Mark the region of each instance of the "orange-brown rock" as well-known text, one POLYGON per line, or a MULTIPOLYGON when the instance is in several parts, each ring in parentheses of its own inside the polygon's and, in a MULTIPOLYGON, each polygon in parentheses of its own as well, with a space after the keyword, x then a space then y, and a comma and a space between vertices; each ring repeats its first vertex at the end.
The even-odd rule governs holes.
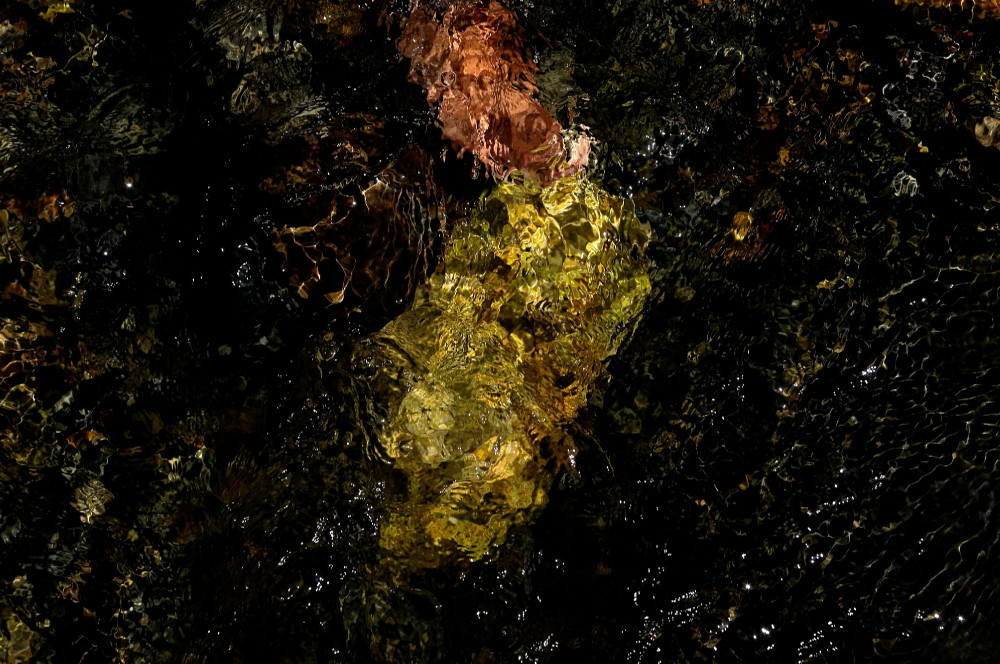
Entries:
POLYGON ((504 178, 514 171, 520 171, 546 185, 562 177, 576 173, 586 165, 590 147, 589 139, 584 135, 573 141, 568 155, 560 124, 535 98, 537 88, 534 82, 535 66, 524 54, 524 34, 513 12, 494 1, 488 2, 459 2, 450 6, 440 19, 429 7, 417 6, 409 16, 397 44, 400 53, 411 60, 409 80, 422 86, 431 105, 438 107, 438 119, 443 135, 459 153, 472 152, 497 178, 504 178))

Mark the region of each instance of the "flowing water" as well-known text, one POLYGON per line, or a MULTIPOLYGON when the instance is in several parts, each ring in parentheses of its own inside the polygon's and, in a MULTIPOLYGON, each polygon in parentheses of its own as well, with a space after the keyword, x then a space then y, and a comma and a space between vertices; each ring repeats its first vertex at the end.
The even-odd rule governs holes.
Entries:
POLYGON ((424 2, 416 12, 403 0, 188 0, 173 2, 9 0, 0 3, 0 345, 0 662, 72 662, 991 662, 1000 643, 1000 443, 1000 346, 996 332, 1000 239, 1000 14, 992 2, 597 0, 492 3, 424 2), (477 34, 475 58, 447 51, 429 66, 398 40, 419 25, 431 39, 477 34), (535 162, 543 182, 497 184, 493 177, 535 162), (472 135, 463 113, 481 114, 489 128, 472 135), (476 89, 464 107, 448 106, 449 94, 476 89), (535 153, 514 140, 529 134, 547 142, 535 153), (557 164, 560 144, 578 147, 557 164))

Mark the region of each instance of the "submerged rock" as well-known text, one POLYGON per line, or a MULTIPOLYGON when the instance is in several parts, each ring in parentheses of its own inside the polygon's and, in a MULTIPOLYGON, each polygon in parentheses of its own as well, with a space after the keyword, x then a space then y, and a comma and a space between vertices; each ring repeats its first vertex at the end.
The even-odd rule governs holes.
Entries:
POLYGON ((504 540, 510 527, 526 521, 545 501, 551 477, 573 452, 565 426, 585 403, 590 387, 604 374, 604 363, 634 326, 650 288, 643 252, 650 230, 637 220, 630 202, 612 197, 583 179, 565 178, 544 189, 502 182, 467 221, 455 228, 442 267, 418 296, 414 307, 354 349, 352 371, 366 378, 372 397, 383 404, 385 416, 374 447, 405 476, 405 491, 390 507, 381 527, 380 544, 392 573, 399 576, 456 561, 481 559, 504 540))
POLYGON ((575 139, 567 156, 561 125, 534 97, 538 90, 533 79, 537 66, 523 54, 524 35, 514 13, 496 2, 459 2, 451 5, 440 20, 426 7, 417 7, 411 14, 397 43, 399 52, 411 60, 409 80, 424 87, 429 105, 438 105, 438 118, 444 138, 460 153, 467 151, 473 153, 495 177, 504 178, 516 170, 538 179, 543 186, 563 177, 574 174, 586 166, 590 149, 590 139, 584 134, 575 139))

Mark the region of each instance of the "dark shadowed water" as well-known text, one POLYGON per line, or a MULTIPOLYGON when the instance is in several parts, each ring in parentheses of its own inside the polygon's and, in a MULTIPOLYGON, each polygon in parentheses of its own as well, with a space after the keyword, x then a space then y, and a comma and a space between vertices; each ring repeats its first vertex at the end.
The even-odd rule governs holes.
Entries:
POLYGON ((1000 345, 995 316, 1000 302, 1000 15, 872 1, 820 2, 641 0, 511 1, 537 69, 538 98, 565 127, 585 125, 595 140, 587 177, 613 195, 629 198, 654 235, 646 251, 652 288, 637 326, 568 426, 573 452, 555 475, 545 508, 513 527, 491 556, 397 576, 380 566, 379 529, 404 480, 370 447, 387 414, 350 354, 360 342, 402 313, 439 264, 451 233, 495 184, 472 159, 451 152, 394 42, 410 9, 406 1, 297 0, 3 0, 0 8, 0 662, 519 662, 992 662, 1000 645, 1000 345))

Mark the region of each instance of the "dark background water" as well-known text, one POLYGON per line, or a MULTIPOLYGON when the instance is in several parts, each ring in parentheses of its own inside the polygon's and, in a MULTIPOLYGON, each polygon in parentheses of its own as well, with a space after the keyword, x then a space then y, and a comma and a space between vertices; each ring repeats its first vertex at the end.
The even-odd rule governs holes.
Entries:
MULTIPOLYGON (((1000 115, 999 29, 991 17, 873 2, 825 3, 513 2, 540 70, 541 99, 568 125, 570 111, 598 140, 591 180, 630 198, 653 228, 652 294, 640 325, 571 430, 579 451, 534 522, 515 531, 493 560, 424 574, 397 588, 373 575, 382 500, 395 478, 363 453, 366 402, 347 373, 328 370, 346 346, 400 312, 447 237, 447 223, 427 212, 397 217, 429 238, 427 252, 389 256, 362 242, 343 248, 371 279, 336 306, 297 297, 271 229, 309 221, 309 204, 366 186, 413 144, 431 156, 433 184, 413 184, 413 201, 440 198, 448 220, 460 218, 489 186, 468 158, 447 157, 419 86, 409 84, 393 43, 407 5, 261 2, 69 3, 74 12, 42 15, 54 2, 0 3, 2 217, 3 431, 0 460, 0 646, 5 661, 270 662, 444 661, 449 662, 994 661, 998 632, 998 351, 995 330, 1000 152, 977 141, 976 124, 1000 115), (304 163, 312 180, 293 187, 293 167, 304 163)), ((351 230, 358 237, 397 237, 375 220, 351 230)))

